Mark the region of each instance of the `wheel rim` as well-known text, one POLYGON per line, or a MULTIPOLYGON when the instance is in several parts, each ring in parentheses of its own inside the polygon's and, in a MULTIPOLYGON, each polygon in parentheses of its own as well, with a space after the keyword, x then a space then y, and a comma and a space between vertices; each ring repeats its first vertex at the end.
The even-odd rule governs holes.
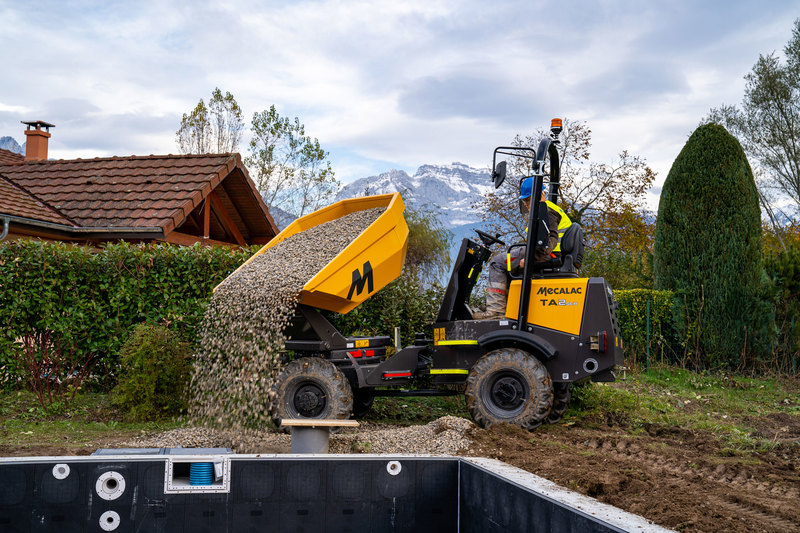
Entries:
POLYGON ((316 383, 310 382, 306 382, 299 385, 292 399, 292 405, 294 409, 300 416, 311 418, 316 417, 323 413, 327 404, 327 397, 325 393, 316 383))
POLYGON ((511 418, 522 412, 525 403, 529 396, 529 386, 523 375, 510 371, 504 371, 496 374, 486 381, 482 395, 486 400, 487 408, 497 416, 503 418, 511 418))

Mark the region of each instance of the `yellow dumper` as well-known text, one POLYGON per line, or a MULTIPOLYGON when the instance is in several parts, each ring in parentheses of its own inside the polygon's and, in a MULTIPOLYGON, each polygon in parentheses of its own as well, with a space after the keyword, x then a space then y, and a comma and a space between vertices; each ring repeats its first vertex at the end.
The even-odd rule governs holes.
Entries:
MULTIPOLYGON (((409 231, 402 214, 404 207, 400 194, 388 194, 341 201, 295 221, 259 252, 314 226, 359 210, 385 206, 386 211, 303 287, 294 319, 287 329, 285 347, 290 359, 278 376, 273 391, 272 418, 280 428, 281 419, 314 418, 348 418, 365 413, 375 396, 465 394, 473 419, 482 426, 506 422, 532 429, 545 422, 557 422, 566 411, 572 383, 588 380, 613 381, 613 368, 623 362, 622 343, 611 289, 603 278, 580 278, 577 272, 583 256, 583 234, 576 223, 562 237, 561 256, 546 263, 535 263, 535 239, 542 239, 542 222, 547 220, 545 204, 536 198, 529 213, 528 234, 525 269, 521 278, 512 280, 506 316, 500 319, 476 320, 467 303, 483 266, 491 256, 491 245, 506 246, 494 236, 478 231, 479 239, 463 240, 436 318, 429 331, 417 334, 415 342, 388 356, 389 336, 363 337, 342 335, 329 320, 331 313, 347 313, 401 274, 408 244, 409 231)), ((517 157, 527 149, 534 164, 537 191, 542 187, 544 163, 547 159, 554 202, 560 172, 554 135, 541 141, 537 149, 508 148, 517 157)), ((505 166, 493 164, 496 188, 505 180, 505 166)), ((494 155, 506 153, 501 146, 494 155)))

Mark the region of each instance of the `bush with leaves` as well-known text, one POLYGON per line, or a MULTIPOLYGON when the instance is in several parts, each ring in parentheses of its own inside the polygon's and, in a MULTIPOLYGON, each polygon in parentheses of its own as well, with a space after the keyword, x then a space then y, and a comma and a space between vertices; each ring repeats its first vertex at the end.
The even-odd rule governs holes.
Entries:
MULTIPOLYGON (((146 321, 167 323, 171 329, 182 332, 187 339, 192 339, 214 287, 253 253, 253 249, 193 246, 110 244, 98 251, 77 245, 26 240, 0 243, 0 368, 3 382, 14 384, 34 376, 31 364, 63 384, 69 376, 73 384, 76 373, 91 363, 95 378, 104 385, 112 385, 116 377, 118 351, 134 325, 146 321), (52 374, 53 369, 58 369, 59 375, 52 374)), ((41 382, 42 392, 46 393, 47 380, 41 382)))
POLYGON ((752 172, 740 144, 722 126, 707 124, 696 129, 676 159, 666 179, 661 196, 656 227, 654 265, 655 289, 675 291, 684 302, 686 334, 692 362, 699 368, 736 367, 752 355, 760 356, 770 344, 769 335, 770 310, 761 297, 762 285, 761 224, 758 197, 752 172))
POLYGON ((191 351, 188 344, 181 339, 180 335, 161 325, 144 323, 135 327, 131 336, 124 344, 121 351, 121 372, 119 382, 112 392, 113 403, 125 412, 126 417, 136 421, 155 420, 180 414, 187 408, 187 388, 190 377, 190 361, 191 351))
POLYGON ((674 294, 670 291, 660 291, 645 289, 634 289, 632 290, 615 290, 614 296, 619 305, 617 312, 624 346, 626 365, 637 365, 645 362, 649 347, 651 361, 672 362, 677 360, 683 352, 674 321, 675 308, 677 304, 674 294))
POLYGON ((765 258, 765 264, 766 272, 772 283, 774 294, 776 320, 777 340, 770 367, 778 371, 796 373, 800 370, 800 246, 793 246, 784 251, 768 253, 765 258))

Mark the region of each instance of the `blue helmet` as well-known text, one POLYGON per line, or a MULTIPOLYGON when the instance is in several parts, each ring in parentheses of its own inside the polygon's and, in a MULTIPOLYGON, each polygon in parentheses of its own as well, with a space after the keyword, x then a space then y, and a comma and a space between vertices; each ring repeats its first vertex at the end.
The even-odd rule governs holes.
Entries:
MULTIPOLYGON (((524 200, 528 198, 532 195, 532 191, 534 182, 534 177, 528 177, 523 180, 520 187, 520 194, 519 199, 524 200)), ((547 188, 547 184, 542 184, 542 192, 546 192, 547 188)))
POLYGON ((528 177, 523 180, 520 187, 520 194, 519 199, 524 200, 528 198, 532 195, 533 183, 533 177, 528 177))

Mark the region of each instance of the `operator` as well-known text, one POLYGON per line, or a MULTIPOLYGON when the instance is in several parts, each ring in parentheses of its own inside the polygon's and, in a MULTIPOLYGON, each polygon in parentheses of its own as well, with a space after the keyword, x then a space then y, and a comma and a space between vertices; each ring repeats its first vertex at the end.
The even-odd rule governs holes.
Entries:
MULTIPOLYGON (((489 269, 486 298, 486 312, 483 319, 499 319, 505 316, 510 274, 521 275, 520 269, 524 266, 524 258, 526 254, 526 246, 513 248, 510 255, 505 252, 501 252, 492 257, 489 263, 489 269)), ((541 201, 547 203, 548 219, 546 223, 549 236, 546 244, 537 248, 535 252, 535 259, 536 263, 547 261, 552 257, 559 257, 561 249, 561 239, 571 224, 571 220, 561 208, 546 199, 546 192, 547 186, 543 184, 541 194, 541 201)), ((528 217, 532 202, 531 201, 534 178, 530 177, 523 179, 520 189, 520 210, 523 215, 528 217)))

